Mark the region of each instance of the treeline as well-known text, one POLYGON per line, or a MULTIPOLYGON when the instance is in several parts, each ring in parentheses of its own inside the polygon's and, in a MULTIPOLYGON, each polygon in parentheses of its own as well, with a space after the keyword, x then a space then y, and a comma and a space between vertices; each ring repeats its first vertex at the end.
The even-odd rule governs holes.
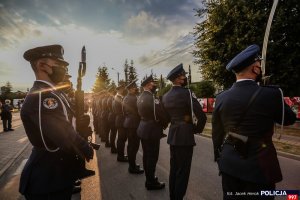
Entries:
MULTIPOLYGON (((219 87, 223 89, 230 87, 235 80, 234 74, 230 72, 226 71, 225 67, 231 59, 243 49, 252 44, 258 44, 262 49, 266 27, 273 1, 266 0, 258 1, 234 0, 212 0, 208 1, 204 0, 203 3, 206 7, 196 10, 196 15, 201 21, 194 26, 195 43, 194 44, 196 49, 192 51, 204 79, 213 81, 219 87)), ((279 0, 275 13, 269 36, 268 46, 266 58, 266 75, 271 75, 270 84, 278 85, 282 88, 286 96, 300 96, 300 42, 299 38, 300 32, 300 0, 279 0)))
MULTIPOLYGON (((96 79, 92 90, 95 93, 99 92, 105 89, 107 89, 111 87, 115 88, 118 85, 123 84, 127 85, 138 77, 137 72, 136 74, 136 69, 133 64, 133 63, 132 59, 130 65, 126 59, 124 66, 124 71, 123 71, 125 79, 117 79, 119 83, 115 83, 110 77, 108 71, 108 67, 104 65, 99 67, 96 75, 96 79)), ((214 97, 216 90, 212 82, 204 80, 204 81, 199 82, 190 84, 189 87, 193 90, 197 97, 214 97)), ((172 86, 162 75, 158 76, 154 73, 153 72, 153 77, 157 82, 158 87, 157 96, 161 96, 167 92, 171 87, 172 86)), ((141 82, 144 77, 139 77, 140 81, 137 82, 141 82)), ((118 78, 121 72, 117 72, 118 74, 118 78)))
POLYGON ((26 92, 19 91, 15 92, 11 92, 13 91, 13 87, 11 83, 8 80, 5 85, 0 87, 0 92, 1 90, 0 96, 0 100, 3 104, 6 99, 12 100, 10 101, 13 102, 13 99, 21 99, 25 98, 26 94, 26 92))

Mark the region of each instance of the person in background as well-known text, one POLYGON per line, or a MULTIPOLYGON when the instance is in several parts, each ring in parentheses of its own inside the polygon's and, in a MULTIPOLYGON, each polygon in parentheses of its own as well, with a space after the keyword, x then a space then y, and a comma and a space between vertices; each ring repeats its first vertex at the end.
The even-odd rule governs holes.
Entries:
POLYGON ((134 80, 126 86, 128 93, 125 97, 123 101, 124 115, 125 113, 124 127, 126 130, 128 138, 128 144, 127 148, 129 167, 128 169, 129 173, 137 174, 141 174, 145 171, 140 166, 136 164, 136 155, 138 151, 140 143, 140 139, 137 135, 137 129, 140 122, 140 117, 138 113, 137 104, 137 99, 138 89, 136 83, 136 81, 134 80))
POLYGON ((163 135, 163 126, 160 122, 159 116, 166 113, 159 113, 160 110, 156 109, 155 106, 156 104, 160 104, 159 100, 155 98, 154 94, 157 87, 152 75, 147 77, 142 81, 141 86, 143 87, 143 91, 139 98, 137 102, 138 112, 141 118, 141 120, 137 132, 138 136, 141 138, 141 142, 143 151, 143 164, 145 172, 146 178, 145 187, 149 190, 157 190, 162 189, 166 186, 164 182, 159 182, 157 177, 155 176, 156 166, 158 159, 159 155, 160 141, 163 135))
POLYGON ((13 106, 11 105, 11 101, 8 99, 6 99, 5 102, 6 103, 1 106, 1 119, 3 123, 3 131, 6 132, 10 131, 14 131, 14 129, 12 129, 12 118, 13 106))

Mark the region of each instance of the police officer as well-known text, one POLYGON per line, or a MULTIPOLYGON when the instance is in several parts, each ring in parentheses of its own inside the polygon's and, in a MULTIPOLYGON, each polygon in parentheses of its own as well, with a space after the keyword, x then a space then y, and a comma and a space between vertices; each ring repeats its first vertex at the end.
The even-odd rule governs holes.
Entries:
POLYGON ((73 165, 76 164, 74 157, 79 155, 88 161, 93 158, 93 150, 89 143, 82 139, 73 128, 68 115, 69 108, 60 92, 55 86, 63 80, 68 64, 63 58, 63 48, 59 45, 51 45, 49 46, 43 46, 28 50, 24 54, 24 58, 29 61, 36 77, 36 79, 24 102, 21 112, 21 118, 27 135, 33 147, 32 152, 21 174, 20 186, 19 190, 21 194, 25 195, 26 199, 71 199, 73 184, 78 177, 77 172, 73 165))
POLYGON ((3 123, 3 131, 6 132, 15 130, 13 129, 12 128, 12 116, 13 106, 11 105, 11 101, 8 99, 5 100, 5 104, 3 104, 0 108, 2 110, 1 113, 1 119, 3 123))
POLYGON ((134 80, 126 86, 128 93, 125 97, 123 101, 123 106, 125 115, 124 126, 126 130, 128 138, 128 143, 127 148, 129 167, 128 169, 129 173, 138 174, 142 174, 144 171, 140 166, 136 164, 136 155, 139 148, 140 143, 140 139, 137 135, 137 129, 140 122, 140 117, 138 113, 137 106, 137 99, 138 89, 136 84, 136 80, 134 80))
POLYGON ((105 141, 105 147, 111 147, 109 139, 109 128, 108 119, 109 111, 107 103, 107 101, 109 97, 109 92, 107 89, 103 95, 101 103, 102 106, 101 107, 102 110, 101 115, 101 124, 102 134, 101 141, 102 139, 104 143, 105 141))
MULTIPOLYGON (((165 187, 165 183, 159 182, 157 177, 155 175, 156 164, 157 164, 159 154, 160 140, 163 134, 163 126, 159 121, 157 112, 160 111, 155 109, 155 104, 160 104, 159 100, 154 98, 154 94, 157 87, 152 76, 152 75, 145 78, 141 84, 143 88, 143 92, 138 99, 137 104, 139 114, 141 119, 137 132, 138 136, 141 138, 141 142, 143 150, 143 165, 145 170, 146 180, 145 187, 149 190, 162 189, 165 187)), ((165 114, 164 112, 159 114, 165 114)))
POLYGON ((109 137, 109 141, 111 148, 111 153, 117 153, 117 150, 115 142, 117 131, 117 130, 115 126, 115 119, 116 117, 112 107, 113 107, 114 96, 116 95, 115 88, 113 87, 112 86, 109 90, 109 95, 107 99, 108 117, 108 121, 109 137))
POLYGON ((203 111, 200 104, 190 90, 184 88, 187 84, 187 79, 185 71, 181 63, 168 73, 167 79, 171 81, 173 85, 171 89, 163 96, 163 104, 171 119, 167 141, 170 146, 170 168, 169 185, 170 199, 182 200, 186 192, 190 171, 193 152, 193 148, 195 145, 194 133, 201 133, 206 123, 206 116, 203 111), (198 120, 197 125, 193 125, 192 116, 192 111, 192 107, 195 115, 198 120))
POLYGON ((124 154, 125 148, 125 144, 127 139, 127 135, 126 131, 124 127, 124 120, 125 120, 123 104, 124 95, 126 94, 125 85, 121 84, 116 88, 117 93, 114 98, 112 105, 113 112, 115 113, 115 126, 117 129, 118 134, 117 143, 117 152, 118 156, 117 157, 117 161, 122 162, 128 162, 128 158, 127 155, 124 154))
MULTIPOLYGON (((232 59, 226 67, 227 70, 234 72, 237 80, 231 88, 221 93, 217 96, 212 121, 212 138, 214 147, 215 159, 218 163, 220 171, 222 175, 222 183, 224 199, 233 199, 237 198, 226 194, 235 194, 235 192, 258 192, 262 190, 275 190, 275 183, 282 181, 282 176, 276 152, 272 140, 274 123, 281 123, 284 114, 284 125, 290 125, 294 123, 296 118, 295 115, 289 107, 283 103, 283 97, 280 89, 275 87, 261 87, 255 81, 261 74, 261 58, 259 57, 260 49, 258 45, 251 45, 245 49, 232 59), (285 113, 282 113, 283 108, 285 113)), ((256 196, 255 199, 274 199, 274 197, 264 197, 256 196)))

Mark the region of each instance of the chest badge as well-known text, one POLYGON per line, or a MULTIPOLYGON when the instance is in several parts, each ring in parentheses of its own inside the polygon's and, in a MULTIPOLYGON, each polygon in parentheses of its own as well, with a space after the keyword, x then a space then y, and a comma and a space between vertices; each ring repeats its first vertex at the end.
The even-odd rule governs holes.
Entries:
POLYGON ((54 109, 58 107, 58 103, 56 99, 54 98, 46 98, 45 100, 44 98, 43 105, 44 107, 48 109, 54 109))

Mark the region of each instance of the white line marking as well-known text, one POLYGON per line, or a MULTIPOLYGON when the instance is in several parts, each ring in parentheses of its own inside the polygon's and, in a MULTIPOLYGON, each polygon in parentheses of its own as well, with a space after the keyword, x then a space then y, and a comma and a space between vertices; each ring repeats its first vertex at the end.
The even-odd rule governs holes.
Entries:
POLYGON ((28 159, 24 159, 13 175, 14 176, 21 174, 22 171, 28 159))

